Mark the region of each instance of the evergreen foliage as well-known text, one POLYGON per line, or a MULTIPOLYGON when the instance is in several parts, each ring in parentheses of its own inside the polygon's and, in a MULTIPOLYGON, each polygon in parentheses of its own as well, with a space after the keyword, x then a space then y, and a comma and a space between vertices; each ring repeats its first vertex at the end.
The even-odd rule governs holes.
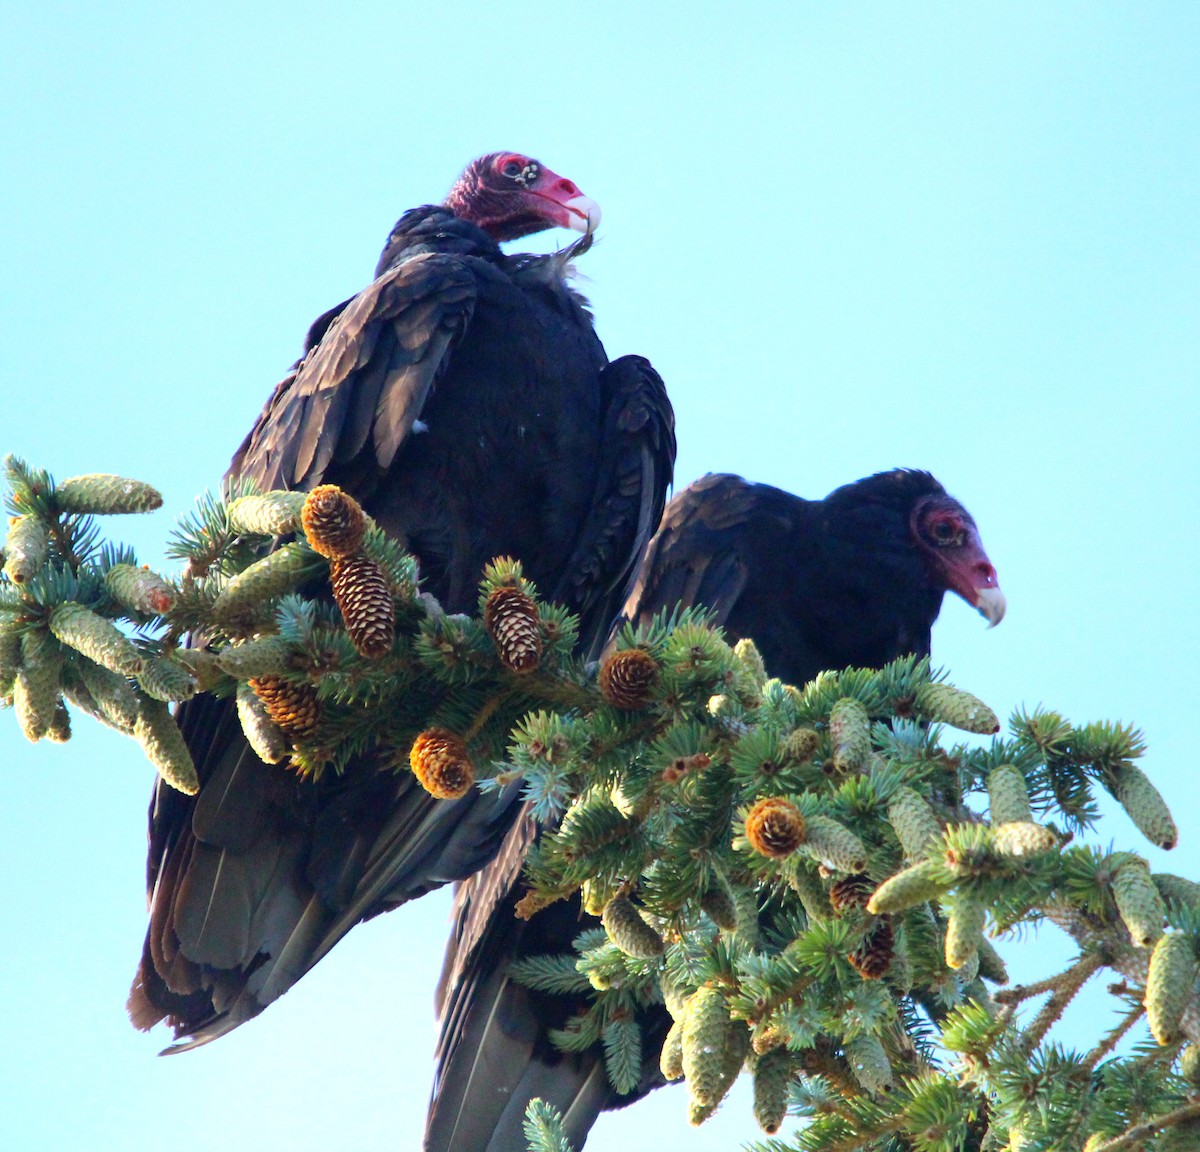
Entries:
MULTIPOLYGON (((1097 823, 1096 788, 1112 794, 1153 844, 1173 847, 1178 829, 1138 760, 1145 748, 1137 730, 1113 723, 1075 725, 1052 710, 1014 713, 1003 736, 992 710, 915 659, 822 675, 799 687, 768 679, 752 643, 729 646, 700 610, 665 614, 640 633, 626 628, 599 669, 573 658, 574 621, 543 601, 513 562, 498 560, 480 586, 481 619, 448 615, 419 588, 415 562, 333 492, 322 493, 319 549, 306 539, 303 494, 252 492, 245 484, 201 501, 170 545, 186 567, 174 578, 142 570, 128 549, 101 544, 95 516, 157 507, 149 486, 102 475, 62 482, 11 457, 5 462, 11 515, 0 580, 0 697, 30 739, 68 739, 73 708, 138 739, 169 785, 194 792, 199 782, 166 705, 203 690, 233 697, 253 748, 303 774, 344 770, 365 749, 399 773, 417 769, 448 795, 472 774, 485 789, 520 776, 545 829, 527 864, 524 915, 578 892, 596 921, 565 955, 528 958, 511 975, 546 994, 591 994, 591 1007, 552 1036, 563 1050, 598 1049, 615 1088, 630 1092, 652 1067, 688 1081, 692 1122, 711 1116, 742 1069, 755 1076, 755 1117, 768 1134, 770 1152, 965 1152, 987 1149, 1076 1152, 1200 1148, 1200 884, 1151 870, 1135 852, 1102 849, 1078 839, 1097 823), (1047 920, 1078 944, 1073 963, 1035 983, 1008 989, 992 937, 1047 920), (371 558, 371 622, 385 588, 394 625, 367 646, 330 591, 330 561, 321 550, 371 558), (1070 1052, 1049 1034, 1078 991, 1104 971, 1121 1014, 1116 1027, 1070 1052), (665 1007, 675 1022, 666 1038, 645 1025, 665 1007)), ((526 1137, 537 1152, 569 1152, 558 1117, 538 1100, 527 1112, 526 1137)))

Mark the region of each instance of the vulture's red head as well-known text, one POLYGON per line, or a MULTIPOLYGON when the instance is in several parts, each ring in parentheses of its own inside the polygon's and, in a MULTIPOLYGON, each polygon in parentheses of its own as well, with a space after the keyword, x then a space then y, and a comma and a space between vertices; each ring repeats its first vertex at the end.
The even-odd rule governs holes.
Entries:
POLYGON ((910 531, 917 548, 922 552, 936 582, 956 593, 974 607, 994 626, 1002 620, 1006 609, 1006 600, 999 587, 996 571, 985 552, 974 520, 962 505, 943 491, 920 499, 913 507, 910 518, 910 531))
POLYGON ((554 227, 563 227, 587 234, 594 232, 600 221, 600 206, 581 193, 576 185, 528 156, 511 152, 498 152, 481 157, 469 165, 450 191, 444 203, 456 216, 477 225, 497 242, 514 239, 554 227))

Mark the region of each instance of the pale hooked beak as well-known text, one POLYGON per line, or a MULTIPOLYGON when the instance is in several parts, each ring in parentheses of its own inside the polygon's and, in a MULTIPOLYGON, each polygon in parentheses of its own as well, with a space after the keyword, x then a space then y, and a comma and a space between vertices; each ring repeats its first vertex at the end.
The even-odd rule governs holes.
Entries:
POLYGON ((1006 598, 998 586, 977 589, 975 608, 989 621, 989 628, 994 627, 1004 618, 1006 611, 1006 598))
POLYGON ((590 235, 598 228, 601 218, 601 211, 599 205, 588 197, 581 195, 561 203, 567 214, 566 226, 573 230, 590 235))

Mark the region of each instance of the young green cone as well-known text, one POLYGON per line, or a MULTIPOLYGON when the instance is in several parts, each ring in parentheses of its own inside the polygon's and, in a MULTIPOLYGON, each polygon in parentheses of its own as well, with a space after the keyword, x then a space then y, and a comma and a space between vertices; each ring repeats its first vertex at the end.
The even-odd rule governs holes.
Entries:
POLYGON ((1112 876, 1110 884, 1119 914, 1129 931, 1135 945, 1142 947, 1150 947, 1162 936, 1165 908, 1144 861, 1136 857, 1131 857, 1120 865, 1112 876))
POLYGON ((1015 821, 998 825, 993 826, 991 840, 993 849, 1002 856, 1021 857, 1042 855, 1057 849, 1061 842, 1060 838, 1051 828, 1029 821, 1015 821))
POLYGON ((246 568, 225 585, 213 606, 213 615, 220 620, 233 620, 292 590, 306 580, 321 572, 324 566, 312 549, 304 542, 292 541, 246 568))
POLYGON ((924 856, 933 842, 942 836, 941 826, 926 802, 910 788, 902 787, 896 790, 888 806, 888 818, 899 840, 907 860, 919 860, 924 856))
POLYGON ((197 681, 187 669, 170 657, 146 657, 137 678, 139 685, 148 696, 161 701, 183 701, 192 698, 197 690, 197 681))
POLYGON ((130 641, 113 624, 81 604, 67 601, 61 604, 52 612, 49 621, 50 631, 65 645, 74 649, 101 666, 121 675, 134 676, 142 669, 143 658, 130 641))
POLYGON ((946 931, 945 944, 945 957, 947 966, 955 970, 962 969, 977 958, 982 941, 987 909, 979 900, 968 894, 960 893, 953 903, 946 931))
POLYGON ((279 764, 290 756, 291 746, 281 729, 271 719, 262 703, 248 683, 238 683, 236 695, 236 705, 240 723, 249 744, 258 757, 267 764, 279 764))
POLYGON ((30 741, 36 742, 48 733, 55 720, 63 657, 62 651, 54 638, 41 630, 25 633, 21 640, 22 662, 16 674, 13 690, 13 705, 21 730, 30 741))
POLYGON ((830 737, 833 747, 833 764, 836 771, 843 774, 860 771, 866 763, 871 751, 870 724, 866 708, 860 701, 844 696, 835 703, 830 713, 829 728, 830 737))
POLYGON ((1200 885, 1190 880, 1171 874, 1159 873, 1153 875, 1153 880, 1163 900, 1189 909, 1200 910, 1200 885))
POLYGON ((941 861, 931 860, 912 865, 891 877, 876 890, 867 904, 867 910, 873 914, 899 912, 943 895, 953 882, 941 861))
POLYGON ((1178 830, 1169 810, 1161 795, 1142 770, 1130 762, 1125 762, 1116 770, 1113 790, 1116 798, 1126 811, 1137 828, 1155 845, 1164 849, 1173 849, 1178 841, 1178 830))
POLYGON ((866 867, 866 850, 860 839, 851 831, 830 818, 814 815, 807 818, 805 837, 799 848, 802 852, 830 868, 841 872, 858 873, 866 867))
POLYGON ((95 473, 69 478, 59 483, 55 490, 55 501, 60 512, 75 514, 119 514, 142 513, 158 509, 162 504, 162 496, 157 490, 145 483, 111 474, 95 473))
POLYGON ((134 612, 151 615, 163 615, 169 610, 175 599, 175 592, 171 585, 149 569, 127 564, 118 564, 109 569, 105 575, 105 583, 109 593, 118 603, 134 612))
POLYGON ((244 496, 231 502, 227 508, 226 513, 230 531, 240 535, 257 535, 268 536, 285 535, 297 532, 301 527, 301 513, 307 499, 308 493, 279 490, 259 495, 244 496))
POLYGON ((682 1039, 683 1029, 680 1020, 674 1020, 664 1040, 660 1056, 660 1070, 667 1081, 679 1080, 683 1075, 682 1039))
POLYGON ((119 731, 128 734, 132 732, 138 716, 139 702, 138 695, 125 677, 89 660, 77 661, 75 667, 83 684, 110 725, 119 731))
POLYGON ((726 1046, 729 1036, 729 1015, 724 995, 716 988, 705 984, 693 994, 683 1020, 682 1039, 682 1063, 690 1094, 697 1104, 714 1106, 720 1102, 726 1046))
POLYGON ((930 720, 946 724, 964 731, 980 734, 993 734, 999 731, 1000 725, 995 713, 983 702, 971 694, 944 683, 925 682, 916 691, 916 706, 919 713, 930 720))
POLYGON ((882 1044, 874 1033, 864 1032, 845 1043, 844 1053, 855 1076, 865 1089, 873 1093, 890 1091, 895 1077, 882 1044))
POLYGON ((12 518, 9 522, 9 528, 4 547, 4 572, 14 584, 24 584, 38 572, 46 560, 49 546, 49 533, 47 527, 38 517, 27 515, 12 518))
POLYGON ((240 681, 259 677, 280 675, 290 670, 295 653, 290 643, 279 636, 267 636, 223 649, 217 656, 218 666, 229 675, 240 681))
POLYGON ((986 777, 990 803, 990 817, 993 824, 1032 820, 1032 810, 1024 777, 1016 767, 1010 764, 997 766, 986 777))
POLYGON ((159 701, 144 699, 141 704, 133 734, 141 744, 147 756, 167 784, 186 795, 194 795, 200 789, 195 767, 185 741, 166 704, 159 701))
POLYGON ((1156 944, 1150 959, 1144 1002, 1151 1032, 1158 1044, 1164 1046, 1174 1043, 1178 1038, 1182 1018, 1194 992, 1197 973, 1197 964, 1194 939, 1188 933, 1170 933, 1162 937, 1156 944))
POLYGON ((640 959, 653 959, 664 951, 663 939, 642 917, 634 905, 626 896, 618 895, 609 902, 604 911, 602 921, 609 939, 622 951, 632 957, 640 959))

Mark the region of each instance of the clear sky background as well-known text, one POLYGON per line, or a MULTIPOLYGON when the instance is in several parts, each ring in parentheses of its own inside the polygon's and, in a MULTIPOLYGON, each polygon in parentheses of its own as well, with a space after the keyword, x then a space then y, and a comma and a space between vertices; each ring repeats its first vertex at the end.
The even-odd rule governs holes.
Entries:
MULTIPOLYGON (((1143 725, 1151 747, 1144 764, 1181 818, 1182 845, 1171 855, 1148 849, 1118 811, 1101 835, 1145 852, 1156 868, 1200 877, 1195 723, 1200 616, 1196 591, 1200 332, 1200 12, 1193 4, 762 4, 88 4, 48 1, 6 7, 0 80, 0 445, 57 474, 115 470, 159 485, 166 510, 109 524, 156 566, 173 519, 218 479, 315 315, 366 284, 390 225, 405 208, 440 199, 465 162, 486 150, 523 149, 576 182, 605 209, 600 242, 582 263, 608 353, 643 352, 665 376, 678 415, 680 485, 711 469, 733 471, 813 497, 872 471, 903 465, 930 468, 974 513, 1010 604, 997 631, 950 598, 934 634, 934 658, 1002 714, 1044 701, 1079 721, 1113 718, 1143 725)), ((421 1131, 434 1036, 431 1005, 449 904, 445 893, 362 926, 261 1018, 194 1054, 158 1060, 168 1035, 134 1033, 122 1009, 144 933, 144 814, 153 775, 135 745, 80 718, 69 747, 25 744, 10 715, 0 715, 0 1020, 0 1144, 9 1149, 416 1149, 421 1131)), ((744 1091, 695 1133, 677 1088, 599 1124, 588 1150, 728 1149, 755 1132, 744 1091)), ((1030 940, 1007 948, 1020 970, 1035 968, 1030 940)))

